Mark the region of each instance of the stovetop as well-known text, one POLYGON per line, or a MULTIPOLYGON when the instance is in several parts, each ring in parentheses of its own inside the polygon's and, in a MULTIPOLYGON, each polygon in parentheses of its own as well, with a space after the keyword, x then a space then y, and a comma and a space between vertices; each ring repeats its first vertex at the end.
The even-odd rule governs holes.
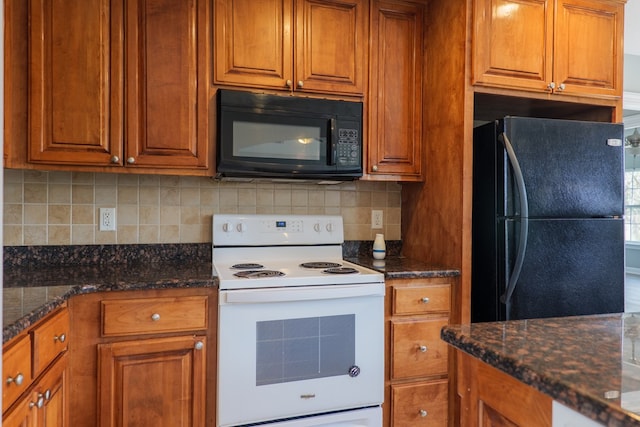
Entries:
POLYGON ((342 259, 343 227, 342 216, 308 215, 213 215, 213 262, 214 274, 218 277, 221 290, 272 287, 360 284, 367 283, 384 283, 384 276, 380 273, 349 262, 342 259), (319 265, 305 266, 306 263, 322 263, 319 265))

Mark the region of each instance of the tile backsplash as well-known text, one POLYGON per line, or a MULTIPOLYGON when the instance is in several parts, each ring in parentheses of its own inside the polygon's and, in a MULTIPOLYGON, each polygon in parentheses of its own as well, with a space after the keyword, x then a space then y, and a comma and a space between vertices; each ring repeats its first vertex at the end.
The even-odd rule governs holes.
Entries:
POLYGON ((331 214, 344 216, 345 240, 373 240, 376 233, 384 233, 387 240, 400 240, 401 186, 395 183, 356 181, 332 185, 258 182, 222 182, 202 177, 35 171, 27 170, 4 170, 4 210, 3 229, 5 246, 37 245, 136 244, 169 243, 205 243, 211 241, 211 215, 217 213, 276 214, 331 214), (99 231, 98 220, 100 207, 116 209, 116 231, 99 231), (371 228, 371 209, 383 210, 383 230, 371 228))

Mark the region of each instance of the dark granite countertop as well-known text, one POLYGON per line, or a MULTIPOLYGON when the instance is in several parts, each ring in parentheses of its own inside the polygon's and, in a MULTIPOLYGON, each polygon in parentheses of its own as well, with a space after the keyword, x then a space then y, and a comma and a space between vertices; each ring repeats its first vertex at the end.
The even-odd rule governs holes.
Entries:
POLYGON ((430 265, 420 261, 400 256, 389 256, 382 260, 376 260, 369 256, 360 255, 355 257, 347 257, 346 260, 362 266, 376 270, 384 273, 386 278, 393 279, 410 278, 451 277, 456 277, 460 275, 459 270, 430 265))
POLYGON ((452 345, 550 396, 555 400, 607 426, 640 426, 640 314, 621 314, 601 315, 470 324, 446 326, 442 331, 442 339, 452 345))
POLYGON ((206 287, 216 286, 217 282, 213 276, 211 262, 199 263, 186 263, 165 262, 134 265, 52 266, 37 268, 16 267, 4 269, 3 298, 3 344, 59 306, 72 296, 95 292, 153 289, 206 287))
MULTIPOLYGON (((205 287, 217 286, 216 278, 212 275, 211 244, 199 244, 115 245, 4 247, 3 302, 3 344, 64 303, 73 295, 97 292, 149 289, 205 287)), ((393 241, 388 243, 389 255, 382 263, 370 257, 371 242, 349 241, 342 246, 345 258, 360 265, 381 271, 388 278, 447 277, 460 275, 458 271, 430 266, 424 263, 399 256, 401 242, 393 241)))

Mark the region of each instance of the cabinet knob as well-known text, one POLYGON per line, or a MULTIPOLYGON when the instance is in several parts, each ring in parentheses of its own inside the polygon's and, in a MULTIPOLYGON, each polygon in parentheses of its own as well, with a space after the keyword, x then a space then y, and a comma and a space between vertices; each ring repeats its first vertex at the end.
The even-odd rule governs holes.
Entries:
POLYGON ((298 88, 302 88, 304 84, 302 80, 299 80, 297 84, 298 88))
POLYGON ((115 156, 112 156, 110 160, 111 162, 112 163, 117 164, 115 163, 119 163, 120 160, 119 157, 114 155, 115 156))
POLYGON ((127 163, 130 164, 134 164, 135 162, 135 158, 133 157, 128 157, 127 159, 127 163))
POLYGON ((198 350, 202 350, 204 347, 204 343, 201 341, 197 341, 194 346, 195 349, 198 350))
POLYGON ((50 400, 51 396, 51 391, 52 390, 48 389, 44 392, 44 397, 46 400, 50 400))
POLYGON ((158 313, 153 313, 151 316, 151 320, 155 322, 155 321, 159 321, 160 319, 160 314, 158 313))
POLYGON ((30 402, 29 404, 29 408, 37 407, 38 408, 42 408, 44 405, 44 398, 42 394, 39 394, 36 402, 30 402))
POLYGON ((429 414, 428 413, 426 410, 422 409, 420 409, 419 412, 420 417, 425 417, 429 414))
POLYGON ((550 82, 547 87, 547 88, 551 90, 555 89, 556 85, 555 82, 550 82))
POLYGON ((66 334, 63 333, 58 336, 54 336, 53 338, 54 342, 57 341, 64 343, 66 340, 66 334))
POLYGON ((427 346, 423 345, 420 345, 418 348, 420 352, 424 353, 427 352, 428 349, 427 346))
POLYGON ((563 83, 559 85, 558 90, 559 91, 563 91, 565 88, 565 84, 563 83))
POLYGON ((426 297, 422 297, 424 298, 421 298, 421 302, 425 304, 429 303, 430 302, 430 298, 426 297))
POLYGON ((286 87, 291 88, 293 83, 292 82, 291 80, 286 80, 286 87))
POLYGON ((372 167, 372 171, 376 172, 377 170, 378 172, 378 167, 377 165, 373 165, 372 167))
POLYGON ((6 382, 7 385, 14 383, 18 386, 22 385, 24 381, 24 375, 20 373, 19 373, 14 377, 7 377, 6 382))

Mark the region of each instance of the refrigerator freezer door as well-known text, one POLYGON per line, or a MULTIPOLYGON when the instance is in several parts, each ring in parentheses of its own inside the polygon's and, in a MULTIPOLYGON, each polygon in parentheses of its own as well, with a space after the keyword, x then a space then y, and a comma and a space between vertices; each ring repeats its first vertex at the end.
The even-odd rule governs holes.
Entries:
MULTIPOLYGON (((624 219, 591 219, 569 220, 559 219, 555 220, 529 220, 529 238, 528 238, 524 263, 511 299, 507 304, 501 304, 501 320, 624 312, 624 219)), ((504 237, 508 249, 516 246, 511 236, 517 236, 518 221, 508 220, 503 222, 504 237)), ((515 258, 515 253, 510 252, 505 258, 510 264, 515 258)), ((508 264, 501 267, 508 273, 511 268, 508 264)))
MULTIPOLYGON (((502 122, 502 126, 512 145, 522 171, 527 192, 529 218, 582 218, 622 216, 624 208, 623 201, 623 146, 611 146, 609 140, 623 140, 623 125, 619 124, 515 117, 507 117, 502 122)), ((497 205, 499 216, 513 216, 519 213, 519 205, 511 168, 506 161, 503 150, 497 150, 497 174, 504 176, 503 185, 498 179, 498 199, 507 201, 497 205)))

